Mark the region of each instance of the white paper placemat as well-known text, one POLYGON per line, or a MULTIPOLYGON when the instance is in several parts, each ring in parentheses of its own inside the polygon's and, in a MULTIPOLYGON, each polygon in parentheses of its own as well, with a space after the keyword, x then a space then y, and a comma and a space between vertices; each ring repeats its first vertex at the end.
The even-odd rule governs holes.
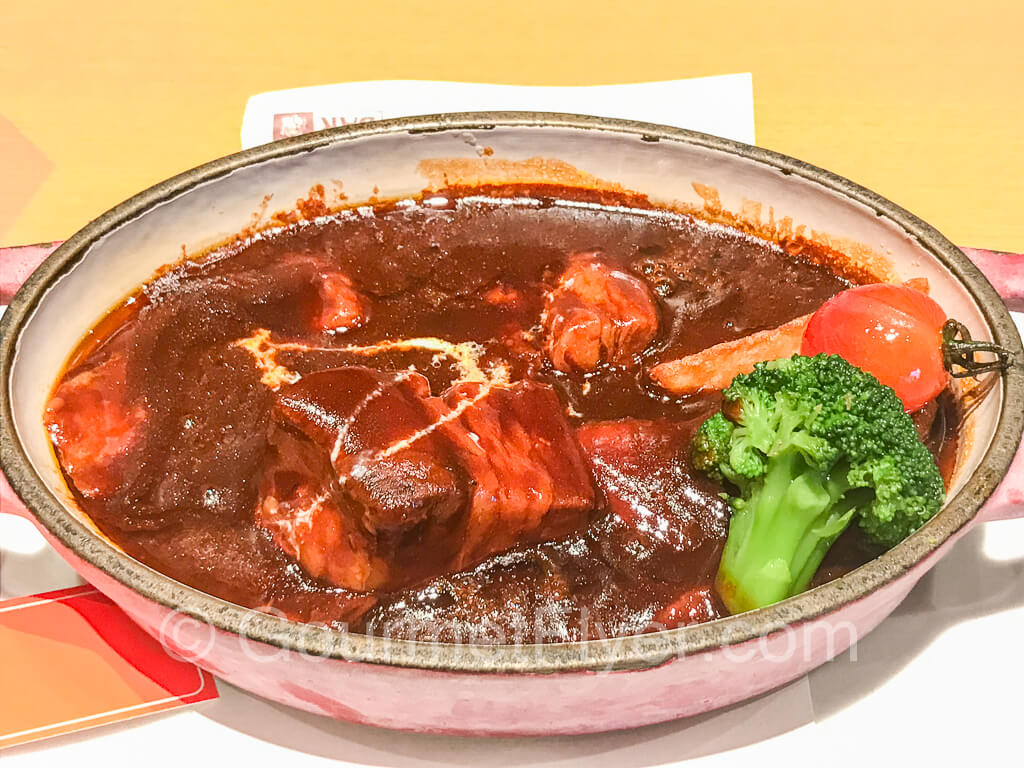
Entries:
POLYGON ((755 141, 751 74, 745 73, 690 79, 620 85, 569 87, 540 87, 408 80, 359 82, 308 87, 257 94, 248 100, 241 130, 241 145, 245 148, 296 135, 347 124, 390 118, 457 111, 512 110, 563 112, 646 121, 700 131, 751 144, 755 141))

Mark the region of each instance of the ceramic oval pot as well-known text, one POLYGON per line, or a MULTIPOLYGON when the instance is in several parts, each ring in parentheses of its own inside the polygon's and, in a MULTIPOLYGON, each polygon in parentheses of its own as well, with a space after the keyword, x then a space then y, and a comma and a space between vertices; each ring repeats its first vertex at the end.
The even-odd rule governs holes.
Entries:
POLYGON ((884 619, 955 540, 979 520, 1021 513, 1024 461, 1019 458, 1008 476, 1024 424, 1024 372, 1020 339, 1001 298, 968 258, 931 227, 890 202, 833 174, 771 152, 684 130, 607 119, 536 113, 478 113, 412 118, 352 126, 290 139, 223 158, 159 184, 106 213, 65 242, 34 271, 13 299, 0 327, 0 460, 12 487, 48 540, 78 571, 164 644, 232 683, 276 701, 342 719, 416 731, 505 735, 582 733, 633 727, 699 713, 746 699, 786 683, 840 653, 884 619), (631 637, 566 644, 507 646, 446 645, 374 638, 303 624, 233 605, 178 583, 127 556, 97 531, 76 507, 61 475, 40 417, 51 387, 77 342, 105 312, 167 262, 229 239, 252 222, 266 195, 290 203, 331 179, 341 179, 349 201, 410 196, 441 182, 512 180, 623 187, 712 218, 730 215, 775 234, 795 233, 856 254, 895 279, 927 276, 933 296, 979 338, 992 339, 1013 353, 1015 362, 968 420, 948 501, 935 518, 899 546, 842 578, 767 608, 702 624, 631 637))

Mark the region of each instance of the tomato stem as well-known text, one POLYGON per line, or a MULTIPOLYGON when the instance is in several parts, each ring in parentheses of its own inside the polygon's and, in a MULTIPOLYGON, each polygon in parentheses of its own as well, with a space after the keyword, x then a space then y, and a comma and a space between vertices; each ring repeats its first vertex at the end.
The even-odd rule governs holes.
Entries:
POLYGON ((1013 363, 1013 354, 1003 347, 992 342, 973 340, 966 326, 954 319, 947 319, 942 328, 942 350, 944 366, 953 378, 973 377, 988 372, 1001 372, 1013 363), (990 353, 995 359, 978 360, 974 357, 979 353, 990 353))

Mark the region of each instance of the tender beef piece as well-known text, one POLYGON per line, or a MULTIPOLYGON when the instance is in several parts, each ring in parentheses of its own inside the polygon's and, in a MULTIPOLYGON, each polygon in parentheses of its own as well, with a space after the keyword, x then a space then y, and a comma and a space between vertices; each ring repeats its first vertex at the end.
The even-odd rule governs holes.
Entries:
POLYGON ((642 280, 602 261, 598 252, 573 254, 555 289, 547 295, 543 321, 547 336, 545 348, 554 367, 565 372, 586 372, 595 370, 602 363, 627 367, 635 364, 637 357, 658 333, 658 311, 646 285, 642 280))
POLYGON ((668 582, 698 575, 697 581, 712 582, 727 534, 729 505, 718 496, 722 489, 689 466, 689 446, 698 422, 624 420, 590 423, 577 429, 577 436, 611 510, 619 523, 611 526, 602 542, 609 562, 622 570, 639 574, 656 574, 668 582))
POLYGON ((587 521, 594 501, 590 477, 558 400, 551 388, 530 382, 484 392, 476 385, 456 386, 442 398, 431 397, 425 379, 412 373, 391 374, 356 366, 314 373, 279 391, 269 441, 274 452, 262 482, 257 517, 281 548, 296 558, 310 574, 350 589, 396 588, 475 565, 486 557, 525 542, 541 541, 566 534, 587 521))
MULTIPOLYGON (((345 277, 314 253, 290 252, 266 261, 260 270, 240 270, 231 258, 206 264, 186 263, 148 284, 138 315, 124 341, 124 400, 145 403, 147 419, 134 444, 131 462, 125 463, 118 491, 99 515, 124 530, 148 530, 186 525, 211 516, 226 521, 247 521, 257 500, 257 486, 264 453, 271 395, 261 383, 248 354, 232 344, 261 325, 289 335, 323 331, 321 319, 329 305, 321 300, 317 289, 332 282, 347 285, 345 277)), ((340 295, 336 289, 331 313, 342 312, 340 295)))
POLYGON ((437 577, 419 588, 394 595, 369 613, 364 624, 355 629, 379 636, 400 637, 425 641, 481 644, 542 642, 567 638, 579 639, 579 616, 571 607, 571 590, 545 552, 537 550, 518 550, 495 556, 471 571, 437 577))
POLYGON ((521 543, 562 537, 587 522, 595 501, 591 478, 557 396, 549 386, 525 380, 507 388, 496 387, 487 392, 479 384, 464 384, 451 388, 442 402, 432 401, 439 418, 447 419, 440 426, 473 483, 472 498, 455 567, 459 571, 491 554, 521 543), (449 417, 462 410, 457 418, 449 417))
POLYGON ((387 577, 387 564, 374 555, 365 537, 350 516, 342 513, 330 492, 325 491, 314 495, 315 486, 299 485, 286 495, 270 484, 257 513, 257 520, 270 534, 283 551, 300 562, 309 574, 334 584, 361 591, 372 589, 382 584, 387 577))
POLYGON ((445 557, 443 542, 437 541, 448 533, 448 522, 464 505, 466 493, 458 468, 442 439, 429 433, 405 448, 402 442, 430 427, 431 417, 423 402, 430 392, 424 379, 415 374, 390 374, 355 366, 314 373, 279 391, 269 440, 275 452, 264 475, 257 518, 284 550, 297 559, 310 574, 350 589, 363 590, 403 583, 418 578, 445 557), (407 550, 430 546, 434 551, 412 558, 407 550))
POLYGON ((310 575, 340 586, 360 590, 372 589, 387 579, 387 564, 376 554, 372 539, 353 510, 341 505, 328 453, 289 427, 272 427, 270 444, 272 455, 260 485, 260 500, 256 514, 256 521, 270 533, 275 543, 287 554, 299 561, 310 575))
POLYGON ((152 529, 185 525, 214 516, 226 523, 247 521, 256 499, 257 481, 265 450, 270 394, 262 384, 247 352, 227 345, 223 337, 233 321, 218 315, 208 318, 204 329, 184 328, 172 320, 174 307, 161 307, 160 315, 167 325, 151 324, 137 333, 132 352, 153 345, 142 366, 138 357, 129 361, 128 376, 137 382, 154 375, 161 383, 160 387, 144 386, 147 422, 125 471, 125 481, 108 509, 119 526, 135 529, 152 529))
POLYGON ((420 374, 390 374, 363 367, 354 366, 315 373, 284 389, 278 397, 279 412, 326 450, 341 486, 351 501, 361 507, 360 516, 369 533, 403 532, 426 519, 447 520, 462 506, 465 495, 460 483, 458 467, 442 437, 429 433, 433 419, 426 402, 430 395, 427 382, 420 374))
MULTIPOLYGON (((275 409, 281 416, 329 452, 337 451, 334 461, 358 455, 370 449, 380 449, 401 440, 431 425, 431 416, 423 402, 430 395, 428 382, 416 373, 391 373, 360 366, 347 366, 312 373, 278 391, 275 409)), ((436 447, 436 441, 429 436, 424 443, 429 447, 436 447)))
POLYGON ((486 302, 491 305, 507 307, 514 307, 520 303, 522 299, 520 292, 516 288, 500 283, 498 283, 484 292, 483 297, 486 302))
POLYGON ((686 591, 674 599, 669 601, 655 613, 653 620, 658 629, 669 628, 708 621, 726 614, 711 586, 699 586, 686 591))
POLYGON ((432 454, 407 448, 393 457, 376 458, 369 462, 356 462, 346 480, 346 487, 351 499, 361 506, 367 526, 374 532, 406 530, 426 520, 445 521, 460 509, 466 497, 457 474, 441 463, 432 454))
POLYGON ((62 381, 47 404, 44 421, 59 454, 62 466, 80 493, 87 498, 108 497, 122 483, 124 474, 123 461, 138 439, 146 414, 145 405, 127 400, 124 387, 125 373, 125 358, 123 352, 115 351, 103 362, 62 381))
POLYGON ((328 262, 325 254, 306 250, 294 250, 276 255, 266 254, 258 269, 241 270, 230 260, 209 264, 202 268, 190 262, 154 280, 145 290, 154 307, 163 306, 181 311, 187 318, 194 304, 208 304, 214 318, 231 304, 236 328, 269 327, 294 335, 344 332, 365 325, 371 317, 371 300, 357 289, 348 275, 328 262))
POLYGON ((349 278, 341 272, 326 270, 322 270, 319 276, 318 295, 321 302, 313 320, 314 327, 318 330, 334 334, 341 333, 363 325, 369 320, 369 302, 356 289, 349 278))
POLYGON ((637 533, 612 516, 596 519, 589 527, 562 539, 494 555, 471 570, 434 579, 416 588, 385 596, 354 628, 371 634, 443 642, 504 643, 565 642, 631 635, 723 616, 709 581, 698 586, 660 581, 611 566, 602 543, 617 530, 616 546, 629 547, 635 543, 637 533))
POLYGON ((292 558, 274 543, 266 531, 251 525, 240 529, 222 524, 214 520, 202 520, 174 529, 134 534, 124 542, 130 555, 136 556, 140 548, 147 550, 156 542, 162 543, 155 558, 147 562, 169 576, 225 599, 261 610, 268 610, 296 621, 310 621, 331 624, 356 622, 376 602, 372 594, 350 592, 340 589, 328 590, 298 567, 292 558))

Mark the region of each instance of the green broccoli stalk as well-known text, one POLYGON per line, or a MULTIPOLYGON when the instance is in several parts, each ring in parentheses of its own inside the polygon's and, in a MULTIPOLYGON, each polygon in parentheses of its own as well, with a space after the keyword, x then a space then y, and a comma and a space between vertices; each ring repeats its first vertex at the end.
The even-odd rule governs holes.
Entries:
POLYGON ((723 410, 703 423, 692 443, 695 466, 737 488, 740 494, 730 500, 733 512, 716 582, 719 595, 733 613, 768 605, 805 590, 828 550, 855 517, 866 534, 889 548, 919 528, 939 510, 945 498, 944 484, 933 457, 919 439, 916 428, 893 390, 838 356, 795 357, 758 364, 752 373, 737 376, 724 392, 723 410))

